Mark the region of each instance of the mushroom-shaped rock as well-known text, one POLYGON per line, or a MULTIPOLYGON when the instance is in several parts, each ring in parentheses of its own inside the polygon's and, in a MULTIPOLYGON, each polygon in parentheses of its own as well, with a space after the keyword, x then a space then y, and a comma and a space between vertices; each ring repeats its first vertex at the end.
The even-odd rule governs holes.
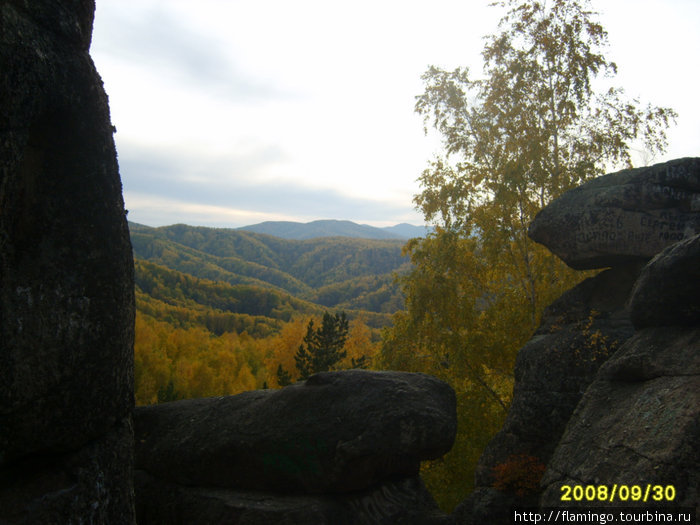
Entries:
POLYGON ((649 167, 625 170, 597 178, 567 192, 544 208, 535 218, 529 227, 529 237, 544 245, 574 269, 602 268, 638 261, 646 261, 670 245, 700 232, 700 158, 682 158, 649 167))
POLYGON ((380 481, 396 476, 408 477, 417 475, 420 461, 438 458, 451 448, 456 434, 456 405, 454 391, 445 383, 428 375, 399 372, 376 372, 353 370, 317 374, 304 381, 279 390, 260 390, 227 397, 185 400, 139 408, 135 410, 136 467, 158 478, 182 485, 311 493, 349 492, 368 488, 380 481))

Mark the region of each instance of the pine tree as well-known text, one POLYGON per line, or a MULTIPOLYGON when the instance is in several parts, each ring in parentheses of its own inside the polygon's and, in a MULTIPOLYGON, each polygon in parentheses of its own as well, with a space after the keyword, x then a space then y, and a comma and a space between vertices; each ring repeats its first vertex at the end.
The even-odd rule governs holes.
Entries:
POLYGON ((292 383, 292 379, 290 373, 285 370, 281 364, 279 364, 276 372, 277 376, 278 384, 282 387, 290 385, 292 383))
POLYGON ((295 357, 296 366, 300 374, 301 379, 307 379, 310 375, 320 372, 333 370, 340 361, 346 357, 347 353, 343 350, 348 334, 348 322, 345 312, 333 315, 325 312, 320 329, 314 329, 313 319, 308 323, 306 336, 295 357))

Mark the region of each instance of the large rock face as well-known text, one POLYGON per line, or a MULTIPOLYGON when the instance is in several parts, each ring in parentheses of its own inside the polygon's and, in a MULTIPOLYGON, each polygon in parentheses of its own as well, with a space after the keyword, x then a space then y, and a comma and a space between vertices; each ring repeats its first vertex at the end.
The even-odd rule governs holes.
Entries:
POLYGON ((107 101, 100 79, 88 54, 94 9, 93 1, 1 0, 0 5, 0 255, 0 496, 0 521, 16 523, 133 523, 133 499, 131 485, 131 435, 133 327, 133 265, 107 101))
POLYGON ((519 352, 516 360, 513 398, 504 426, 488 444, 479 460, 475 475, 476 490, 456 510, 457 522, 461 524, 511 523, 510 506, 535 506, 539 497, 539 487, 534 476, 529 488, 513 486, 511 491, 493 488, 504 484, 498 478, 498 470, 509 464, 512 470, 541 468, 543 472, 574 410, 600 367, 634 332, 626 304, 628 296, 640 271, 640 265, 634 264, 608 270, 586 280, 567 292, 546 309, 540 327, 519 352))
POLYGON ((658 325, 700 326, 700 252, 700 238, 697 236, 678 243, 656 256, 644 270, 635 286, 631 300, 631 313, 633 322, 637 328, 658 325))
POLYGON ((649 167, 626 170, 596 178, 566 193, 551 203, 539 213, 530 226, 529 234, 532 239, 546 246, 573 268, 586 269, 613 266, 635 261, 646 261, 670 245, 700 232, 700 158, 684 158, 649 167))
POLYGON ((566 193, 543 210, 530 226, 530 235, 575 268, 613 267, 569 290, 546 310, 541 327, 520 351, 516 363, 514 397, 505 425, 485 449, 476 472, 476 491, 455 510, 455 521, 461 524, 509 524, 513 518, 508 510, 513 505, 561 506, 561 485, 641 484, 674 485, 678 496, 673 505, 698 506, 700 391, 698 380, 700 309, 700 237, 694 235, 700 228, 700 159, 691 158, 607 175, 566 193), (517 474, 504 490, 501 476, 504 464, 517 474), (529 483, 529 496, 522 488, 521 480, 529 483), (542 485, 536 484, 546 467, 542 485))
POLYGON ((628 295, 641 268, 636 265, 608 270, 586 280, 567 292, 546 309, 541 325, 532 338, 518 353, 515 368, 515 384, 512 403, 503 427, 486 448, 480 460, 476 475, 477 486, 492 486, 494 482, 494 467, 507 461, 510 456, 527 455, 538 459, 541 464, 547 463, 571 415, 599 368, 617 348, 633 334, 633 327, 625 307, 628 295))
MULTIPOLYGON (((700 336, 700 320, 697 316, 700 300, 697 290, 697 273, 700 262, 700 235, 668 249, 652 260, 635 287, 631 302, 639 330, 600 370, 579 404, 549 464, 543 482, 546 489, 542 497, 542 505, 561 505, 561 486, 568 484, 620 484, 646 486, 675 487, 673 505, 700 508, 700 336), (682 283, 695 290, 695 294, 678 296, 675 292, 682 289, 682 283), (665 297, 656 279, 669 285, 671 293, 665 297)), ((645 506, 669 504, 665 501, 657 503, 651 500, 637 503, 645 506)), ((617 505, 633 505, 632 501, 623 502, 618 499, 617 505)))
MULTIPOLYGON (((165 513, 175 508, 184 510, 182 501, 189 501, 197 508, 207 508, 199 516, 218 516, 225 508, 228 516, 247 514, 254 523, 280 523, 283 518, 295 523, 416 523, 440 522, 436 505, 418 478, 420 461, 439 457, 450 450, 456 434, 456 404, 454 392, 448 385, 427 375, 392 372, 354 371, 319 373, 306 381, 278 390, 253 391, 230 397, 190 400, 136 408, 135 417, 138 517, 141 524, 171 522, 165 513), (270 492, 277 494, 273 503, 270 492)), ((203 517, 189 523, 220 523, 203 517)), ((249 523, 241 518, 230 523, 249 523)))

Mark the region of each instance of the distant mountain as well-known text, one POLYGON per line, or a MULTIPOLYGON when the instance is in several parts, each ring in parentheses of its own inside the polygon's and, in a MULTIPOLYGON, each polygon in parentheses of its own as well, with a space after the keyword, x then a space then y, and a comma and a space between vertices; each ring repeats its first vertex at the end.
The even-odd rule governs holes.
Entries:
POLYGON ((397 235, 403 238, 407 239, 421 237, 425 237, 432 229, 426 226, 417 226, 406 223, 402 223, 389 227, 381 228, 386 231, 397 235))
POLYGON ((155 228, 129 222, 131 238, 137 268, 137 292, 142 311, 150 304, 150 310, 162 312, 163 316, 178 318, 178 307, 198 312, 196 317, 187 317, 187 323, 199 319, 212 319, 205 309, 216 307, 227 313, 226 325, 240 323, 243 315, 266 317, 265 326, 272 326, 297 314, 316 313, 328 308, 347 311, 351 318, 363 313, 369 327, 386 326, 390 321, 390 315, 403 307, 403 298, 393 274, 408 272, 410 265, 407 257, 401 254, 404 239, 381 239, 351 238, 340 236, 301 240, 285 239, 275 236, 237 229, 208 228, 177 225, 155 228), (231 306, 232 297, 241 302, 236 307, 231 306))
POLYGON ((384 228, 379 228, 343 220, 318 220, 307 223, 303 223, 287 221, 268 221, 240 228, 242 230, 270 235, 286 239, 301 240, 328 237, 344 237, 368 239, 400 239, 404 240, 414 237, 421 237, 426 235, 426 228, 411 225, 406 223, 384 228))

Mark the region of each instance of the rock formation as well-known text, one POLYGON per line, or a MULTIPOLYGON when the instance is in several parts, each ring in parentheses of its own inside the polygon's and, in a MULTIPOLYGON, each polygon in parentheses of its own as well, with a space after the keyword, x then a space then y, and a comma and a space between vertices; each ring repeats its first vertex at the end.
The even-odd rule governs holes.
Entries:
POLYGON ((579 404, 549 464, 543 482, 546 489, 542 497, 543 506, 561 505, 561 486, 567 484, 611 485, 615 483, 640 486, 646 494, 647 485, 664 488, 662 501, 653 501, 658 491, 655 487, 648 501, 617 501, 618 506, 644 505, 669 505, 667 487, 673 487, 673 506, 700 508, 700 309, 700 234, 670 247, 654 258, 644 270, 633 291, 630 302, 637 331, 602 367, 579 404))
POLYGON ((529 235, 534 240, 546 246, 574 269, 602 268, 631 262, 648 260, 669 245, 700 232, 700 158, 684 158, 648 167, 626 170, 596 178, 566 193, 543 209, 530 225, 529 235))
MULTIPOLYGON (((688 158, 634 170, 627 170, 595 179, 567 193, 541 211, 530 226, 530 237, 546 245, 573 268, 613 267, 569 290, 545 311, 541 326, 517 356, 513 401, 503 428, 486 447, 476 471, 476 490, 455 510, 456 523, 510 523, 510 505, 537 505, 543 487, 535 485, 529 491, 495 490, 497 467, 530 457, 529 467, 546 468, 544 505, 561 505, 557 489, 565 482, 630 483, 618 475, 625 460, 640 462, 643 454, 669 465, 667 479, 677 474, 688 504, 697 504, 697 479, 687 472, 694 464, 688 457, 687 443, 694 443, 697 451, 698 400, 696 379, 676 377, 659 390, 639 388, 635 407, 629 404, 630 386, 615 390, 616 381, 641 382, 664 375, 675 376, 683 366, 692 377, 697 366, 697 335, 636 332, 648 324, 698 326, 700 261, 693 241, 682 242, 644 266, 659 251, 700 231, 700 159, 688 158), (667 430, 672 420, 666 413, 678 418, 677 441, 664 447, 643 429, 667 430), (614 393, 621 404, 613 416, 606 407, 614 393), (668 348, 662 350, 664 337, 670 337, 668 348), (635 454, 636 440, 644 441, 635 454), (648 401, 648 393, 654 393, 656 401, 648 401)), ((648 460, 643 470, 650 480, 655 460, 648 460)))
POLYGON ((516 361, 513 400, 503 427, 485 448, 477 466, 474 493, 457 509, 458 523, 510 523, 509 508, 514 505, 535 505, 539 496, 539 488, 536 482, 519 496, 515 491, 503 492, 495 488, 497 467, 511 464, 513 469, 518 468, 519 458, 530 458, 531 467, 540 467, 544 470, 575 408, 600 367, 616 349, 634 333, 625 304, 640 269, 640 265, 629 264, 622 267, 607 270, 596 276, 585 280, 562 296, 546 309, 540 326, 531 339, 519 352, 516 361))
POLYGON ((229 397, 180 401, 135 409, 137 515, 139 524, 174 523, 202 524, 217 523, 375 524, 412 523, 446 523, 449 518, 442 516, 418 476, 420 461, 439 457, 450 450, 456 434, 456 400, 451 387, 428 375, 393 372, 354 371, 322 373, 280 390, 253 391, 229 397))
POLYGON ((94 7, 92 0, 48 1, 1 0, 0 9, 0 287, 0 523, 88 523, 133 524, 132 453, 133 265, 107 101, 102 84, 89 55, 94 7))
POLYGON ((137 470, 133 472, 133 264, 106 95, 89 54, 95 0, 0 0, 0 357, 0 524, 134 524, 133 479, 137 487, 136 508, 140 524, 387 524, 510 523, 510 504, 560 505, 562 484, 635 485, 673 487, 674 504, 698 508, 700 431, 700 159, 685 159, 604 176, 568 193, 540 213, 529 233, 576 269, 612 267, 566 293, 546 311, 541 327, 518 355, 514 398, 505 426, 486 449, 477 470, 477 490, 450 518, 441 514, 419 477, 420 461, 439 457, 450 449, 456 432, 455 393, 439 380, 419 374, 356 371, 325 373, 278 391, 257 391, 230 397, 183 401, 136 410, 137 470), (541 485, 497 490, 498 467, 510 464, 545 471, 541 485))

